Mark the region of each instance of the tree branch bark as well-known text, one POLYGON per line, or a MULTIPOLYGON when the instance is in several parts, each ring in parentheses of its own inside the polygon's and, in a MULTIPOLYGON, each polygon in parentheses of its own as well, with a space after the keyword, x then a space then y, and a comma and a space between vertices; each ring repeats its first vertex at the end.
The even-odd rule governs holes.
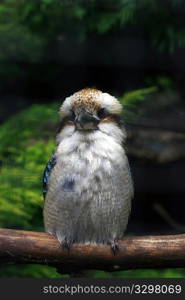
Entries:
POLYGON ((108 271, 117 271, 129 269, 144 268, 185 267, 185 234, 178 235, 156 236, 144 236, 126 237, 119 241, 119 253, 114 256, 109 245, 103 244, 98 245, 96 244, 73 244, 68 252, 68 249, 63 249, 57 239, 49 234, 48 233, 6 229, 0 229, 0 262, 2 263, 12 262, 26 264, 45 264, 59 268, 64 273, 78 272, 81 270, 96 269, 108 271))

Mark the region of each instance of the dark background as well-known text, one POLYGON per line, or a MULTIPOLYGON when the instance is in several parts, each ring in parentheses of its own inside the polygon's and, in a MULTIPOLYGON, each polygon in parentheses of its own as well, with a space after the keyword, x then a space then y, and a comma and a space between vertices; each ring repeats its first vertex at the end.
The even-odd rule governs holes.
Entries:
MULTIPOLYGON (((95 87, 118 97, 124 106, 124 117, 128 133, 127 150, 135 187, 135 197, 127 234, 161 234, 182 233, 185 229, 185 186, 184 181, 185 159, 185 105, 184 101, 185 91, 185 1, 181 0, 152 1, 146 0, 89 1, 55 0, 22 1, 9 0, 0 2, 0 126, 0 160, 1 164, 0 221, 2 227, 37 230, 43 230, 42 217, 41 176, 43 168, 53 150, 55 131, 57 120, 57 111, 65 97, 85 87, 95 87)), ((35 276, 31 270, 31 276, 38 277, 39 270, 35 276)))

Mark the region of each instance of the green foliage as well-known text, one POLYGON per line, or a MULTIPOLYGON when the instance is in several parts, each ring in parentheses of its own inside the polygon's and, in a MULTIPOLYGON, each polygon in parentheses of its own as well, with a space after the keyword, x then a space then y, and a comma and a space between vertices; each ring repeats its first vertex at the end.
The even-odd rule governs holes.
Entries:
POLYGON ((145 96, 149 94, 153 93, 157 91, 157 87, 147 87, 149 88, 145 88, 132 91, 127 92, 119 99, 122 104, 125 105, 132 105, 132 104, 140 102, 145 100, 145 96))
MULTIPOLYGON (((0 159, 1 163, 0 174, 0 227, 14 228, 37 231, 43 231, 42 208, 43 210, 42 183, 42 176, 46 163, 49 159, 54 149, 55 144, 54 135, 57 119, 57 106, 55 103, 48 106, 44 105, 35 105, 13 117, 4 124, 0 126, 0 159)), ((14 276, 23 277, 55 277, 59 276, 54 269, 44 266, 5 266, 0 269, 0 277, 10 277, 14 276)))
POLYGON ((0 160, 2 164, 1 168, 0 177, 1 186, 0 193, 0 227, 14 227, 32 230, 38 230, 43 229, 41 216, 43 203, 42 196, 41 186, 43 169, 54 148, 54 139, 49 138, 49 133, 54 128, 56 121, 56 112, 54 109, 57 105, 50 105, 50 107, 38 105, 34 105, 28 110, 22 112, 18 115, 12 118, 0 127, 0 138, 1 142, 0 147, 0 160))
POLYGON ((38 61, 45 51, 48 44, 52 41, 56 41, 62 38, 64 39, 71 36, 78 39, 84 38, 92 34, 106 34, 110 32, 114 32, 124 28, 129 25, 138 24, 143 30, 146 39, 157 45, 159 49, 172 52, 177 47, 185 47, 185 32, 184 16, 180 14, 185 2, 181 0, 172 0, 162 3, 158 0, 143 0, 139 1, 133 0, 102 1, 98 0, 84 1, 73 1, 45 0, 29 1, 5 0, 0 5, 0 37, 1 49, 0 58, 10 59, 15 58, 28 61, 38 61))
POLYGON ((170 90, 171 91, 175 89, 173 81, 168 76, 162 75, 160 75, 154 78, 148 78, 147 77, 146 82, 148 85, 155 84, 153 85, 157 86, 157 90, 162 91, 170 90))
POLYGON ((123 104, 123 110, 124 118, 128 123, 133 122, 135 121, 140 113, 139 109, 140 105, 137 105, 147 100, 147 96, 153 94, 158 91, 158 87, 156 86, 153 86, 145 88, 127 92, 121 97, 119 99, 122 104, 123 104))
POLYGON ((24 278, 49 278, 64 278, 69 276, 67 275, 62 275, 57 272, 55 268, 37 264, 37 265, 31 264, 33 265, 22 265, 2 264, 0 267, 0 278, 6 278, 10 277, 17 278, 17 277, 24 278))
POLYGON ((0 43, 1 47, 0 56, 0 73, 2 84, 15 78, 21 80, 40 80, 40 73, 45 77, 41 78, 47 82, 53 82, 57 68, 56 64, 52 65, 48 64, 48 56, 52 55, 53 50, 53 57, 61 46, 61 41, 66 41, 70 39, 83 43, 88 38, 92 36, 113 35, 124 36, 128 29, 134 26, 139 28, 138 32, 142 32, 142 38, 147 42, 156 46, 159 50, 168 53, 173 53, 175 49, 185 47, 185 24, 183 12, 183 8, 184 4, 183 0, 171 0, 162 2, 159 0, 108 0, 93 0, 89 1, 79 0, 74 1, 46 0, 29 1, 23 0, 19 1, 15 0, 4 0, 0 5, 0 43), (46 61, 48 72, 45 73, 42 68, 46 61), (37 72, 34 67, 35 64, 39 65, 41 71, 37 72))

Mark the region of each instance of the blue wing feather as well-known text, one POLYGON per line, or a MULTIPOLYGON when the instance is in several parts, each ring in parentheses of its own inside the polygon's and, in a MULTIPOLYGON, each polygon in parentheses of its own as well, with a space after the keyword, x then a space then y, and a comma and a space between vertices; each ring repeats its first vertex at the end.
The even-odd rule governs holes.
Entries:
POLYGON ((45 200, 45 198, 47 193, 49 180, 50 175, 56 163, 56 157, 54 154, 51 159, 48 162, 45 168, 43 175, 43 196, 45 200))

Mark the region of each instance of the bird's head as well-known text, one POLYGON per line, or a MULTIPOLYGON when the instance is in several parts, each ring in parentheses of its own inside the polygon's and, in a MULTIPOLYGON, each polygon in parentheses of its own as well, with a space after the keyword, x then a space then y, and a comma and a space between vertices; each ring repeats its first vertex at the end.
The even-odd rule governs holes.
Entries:
POLYGON ((70 126, 74 126, 76 130, 84 131, 86 132, 100 129, 101 125, 118 121, 121 115, 122 111, 122 106, 115 97, 96 89, 87 88, 77 92, 71 96, 66 98, 62 105, 60 109, 60 115, 62 119, 63 126, 67 125, 70 126))

